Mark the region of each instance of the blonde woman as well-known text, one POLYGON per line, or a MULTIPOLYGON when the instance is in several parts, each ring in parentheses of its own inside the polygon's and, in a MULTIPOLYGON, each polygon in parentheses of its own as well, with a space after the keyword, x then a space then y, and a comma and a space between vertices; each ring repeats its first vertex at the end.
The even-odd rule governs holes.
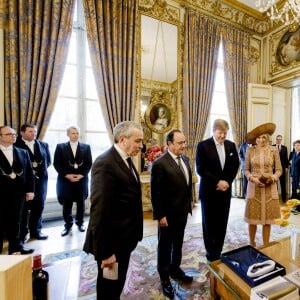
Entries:
POLYGON ((246 151, 245 170, 245 175, 248 179, 248 183, 246 197, 246 205, 244 219, 248 224, 250 245, 255 247, 256 245, 255 239, 257 230, 257 225, 262 225, 263 244, 268 244, 270 239, 271 226, 276 218, 280 218, 280 208, 279 197, 276 183, 282 173, 282 170, 279 153, 277 148, 269 144, 270 136, 274 133, 276 126, 272 123, 266 123, 257 127, 247 134, 247 142, 255 145, 246 151))

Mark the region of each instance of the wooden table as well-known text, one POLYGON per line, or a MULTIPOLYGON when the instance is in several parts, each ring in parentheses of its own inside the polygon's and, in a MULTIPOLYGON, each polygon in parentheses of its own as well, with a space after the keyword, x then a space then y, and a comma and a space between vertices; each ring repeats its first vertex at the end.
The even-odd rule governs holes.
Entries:
MULTIPOLYGON (((226 265, 220 260, 209 263, 208 268, 210 271, 210 289, 211 299, 220 299, 220 297, 223 299, 238 299, 245 300, 250 298, 251 287, 233 271, 226 265)), ((260 247, 257 249, 285 267, 287 274, 299 268, 299 264, 292 260, 291 249, 291 241, 289 236, 284 238, 270 243, 266 246, 260 247)))

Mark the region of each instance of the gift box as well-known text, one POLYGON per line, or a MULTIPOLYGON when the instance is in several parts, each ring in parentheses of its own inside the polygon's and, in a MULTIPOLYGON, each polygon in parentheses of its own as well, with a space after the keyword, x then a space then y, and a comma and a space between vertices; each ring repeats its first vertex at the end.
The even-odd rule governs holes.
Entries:
POLYGON ((256 286, 273 278, 279 276, 284 276, 286 273, 285 267, 281 265, 253 247, 249 245, 227 252, 221 254, 221 260, 244 280, 248 284, 252 287, 256 286), (268 270, 268 262, 271 262, 275 268, 268 270), (257 271, 257 275, 256 277, 254 271, 251 274, 251 269, 257 271), (263 268, 266 268, 267 272, 263 273, 264 272, 263 268), (249 270, 251 275, 249 277, 249 270), (253 266, 256 265, 257 267, 253 266))

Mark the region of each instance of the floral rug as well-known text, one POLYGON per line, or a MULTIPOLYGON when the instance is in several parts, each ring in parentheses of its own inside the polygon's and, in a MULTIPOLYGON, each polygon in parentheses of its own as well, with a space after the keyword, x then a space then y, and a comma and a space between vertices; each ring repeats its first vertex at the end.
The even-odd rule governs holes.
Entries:
MULTIPOLYGON (((121 298, 123 300, 147 300, 161 300, 166 299, 161 292, 159 277, 156 268, 156 258, 157 236, 153 236, 145 237, 139 244, 133 253, 131 259, 126 283, 121 298)), ((206 266, 205 250, 202 238, 202 228, 200 223, 186 228, 183 250, 183 257, 181 267, 189 275, 194 276, 194 281, 190 284, 181 285, 174 281, 171 281, 175 291, 175 300, 206 299, 210 299, 209 288, 209 281, 208 270, 206 266)), ((83 300, 96 300, 95 290, 96 286, 97 270, 97 266, 92 255, 88 255, 80 250, 75 250, 48 255, 43 262, 48 263, 62 259, 80 255, 82 261, 80 279, 80 285, 78 295, 78 299, 83 300)), ((225 252, 248 244, 247 224, 240 218, 236 218, 230 221, 227 232, 226 239, 223 251, 225 252)), ((272 226, 271 240, 275 240, 289 235, 291 228, 282 228, 276 225, 272 226)), ((258 227, 257 238, 257 245, 262 244, 261 227, 258 227)))

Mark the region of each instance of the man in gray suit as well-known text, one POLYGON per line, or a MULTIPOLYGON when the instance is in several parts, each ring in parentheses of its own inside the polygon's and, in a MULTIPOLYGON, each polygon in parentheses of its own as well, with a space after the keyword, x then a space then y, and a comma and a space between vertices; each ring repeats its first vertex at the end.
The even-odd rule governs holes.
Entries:
POLYGON ((96 159, 92 167, 91 182, 91 201, 90 218, 85 241, 83 248, 85 252, 93 254, 98 265, 97 292, 97 299, 104 299, 115 300, 119 299, 125 283, 128 266, 131 253, 142 238, 143 234, 143 217, 141 191, 141 186, 138 173, 130 158, 139 154, 143 146, 143 130, 140 125, 130 121, 125 121, 116 125, 113 131, 114 140, 114 144, 111 148, 96 159), (108 269, 112 270, 115 280, 108 277, 106 271, 108 269))
POLYGON ((154 219, 158 220, 158 244, 157 267, 160 277, 163 293, 166 296, 170 299, 174 299, 174 292, 170 281, 170 277, 177 281, 186 282, 191 282, 193 278, 187 275, 180 267, 182 256, 182 248, 185 228, 187 221, 188 213, 191 213, 192 203, 192 174, 188 157, 183 154, 186 147, 186 142, 184 134, 179 130, 173 130, 167 134, 167 141, 168 151, 152 163, 151 176, 151 197, 154 219))

